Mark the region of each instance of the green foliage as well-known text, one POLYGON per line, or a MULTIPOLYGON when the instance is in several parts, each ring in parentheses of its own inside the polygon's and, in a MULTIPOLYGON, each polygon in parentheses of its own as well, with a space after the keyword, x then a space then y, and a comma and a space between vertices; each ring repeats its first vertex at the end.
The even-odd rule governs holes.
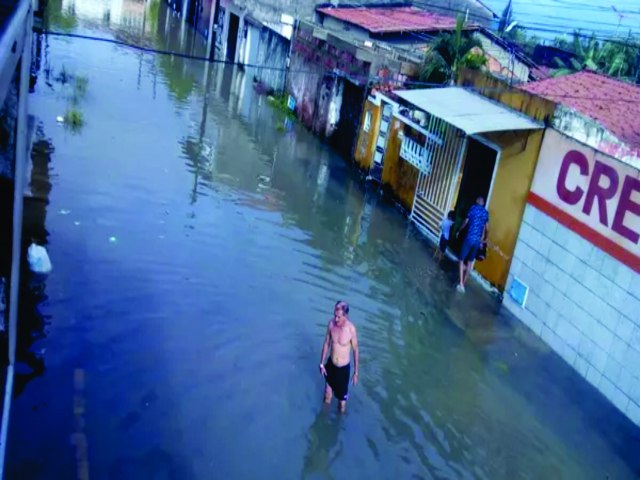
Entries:
POLYGON ((463 63, 465 68, 473 70, 479 70, 487 65, 487 58, 484 54, 475 52, 476 51, 469 51, 463 58, 463 63))
POLYGON ((463 17, 459 16, 456 23, 456 28, 454 32, 443 32, 436 37, 430 46, 429 51, 426 55, 422 65, 420 77, 422 81, 433 83, 453 83, 462 69, 480 69, 486 65, 487 60, 482 51, 482 45, 479 39, 464 32, 465 23, 463 17))
POLYGON ((48 0, 44 17, 44 21, 46 28, 64 32, 71 32, 77 27, 77 20, 73 6, 73 4, 69 7, 63 9, 62 0, 48 0))
POLYGON ((73 90, 70 99, 71 102, 75 105, 79 104, 80 102, 85 96, 87 92, 88 84, 88 78, 80 75, 76 75, 73 80, 73 90))
POLYGON ((76 75, 74 85, 74 92, 80 97, 84 97, 87 91, 88 83, 88 78, 85 76, 80 75, 76 75))
POLYGON ((85 123, 84 116, 80 108, 81 101, 85 98, 88 90, 89 78, 83 75, 75 74, 70 73, 63 64, 60 71, 55 77, 55 81, 61 85, 61 92, 67 103, 67 107, 63 116, 65 128, 69 129, 74 133, 80 132, 85 123))
POLYGON ((640 42, 629 33, 627 37, 613 41, 597 39, 593 33, 589 38, 585 38, 579 31, 575 31, 572 38, 560 37, 554 41, 555 46, 569 51, 576 56, 567 63, 556 58, 554 62, 556 68, 553 73, 556 76, 587 70, 604 74, 623 80, 631 81, 637 83, 640 79, 640 42))
POLYGON ((288 104, 288 94, 282 94, 275 96, 268 96, 267 99, 270 105, 276 110, 286 116, 290 118, 295 118, 295 113, 290 110, 288 104))
POLYGON ((65 124, 71 131, 78 133, 84 124, 84 118, 83 113, 79 109, 73 106, 66 111, 64 116, 65 124))

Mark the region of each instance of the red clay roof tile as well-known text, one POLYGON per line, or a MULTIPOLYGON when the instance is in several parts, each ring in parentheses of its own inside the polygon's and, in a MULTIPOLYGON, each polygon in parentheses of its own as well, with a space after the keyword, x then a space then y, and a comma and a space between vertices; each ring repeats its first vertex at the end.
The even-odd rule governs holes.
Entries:
POLYGON ((622 141, 634 148, 640 147, 640 87, 635 85, 617 80, 607 76, 589 72, 580 72, 575 74, 547 79, 522 85, 522 89, 573 109, 598 122, 622 141))
MULTIPOLYGON (((386 33, 417 32, 451 30, 455 29, 457 19, 428 12, 412 7, 392 7, 388 8, 380 7, 337 8, 328 7, 316 9, 321 13, 351 24, 356 25, 372 33, 386 33)), ((465 28, 477 28, 471 24, 466 24, 465 28)))

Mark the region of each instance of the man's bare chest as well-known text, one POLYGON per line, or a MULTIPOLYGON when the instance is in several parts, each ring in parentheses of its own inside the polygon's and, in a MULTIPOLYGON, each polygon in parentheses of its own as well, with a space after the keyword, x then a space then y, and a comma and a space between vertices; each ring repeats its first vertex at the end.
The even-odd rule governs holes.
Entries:
POLYGON ((341 327, 336 326, 332 326, 330 329, 332 343, 336 343, 341 346, 346 347, 350 344, 352 336, 350 330, 347 326, 341 327))

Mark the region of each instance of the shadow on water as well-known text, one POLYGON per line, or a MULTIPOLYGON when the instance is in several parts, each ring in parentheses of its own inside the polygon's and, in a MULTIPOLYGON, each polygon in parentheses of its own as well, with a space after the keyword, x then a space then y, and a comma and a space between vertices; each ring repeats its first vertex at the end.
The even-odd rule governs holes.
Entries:
MULTIPOLYGON (((42 138, 42 131, 40 130, 35 134, 39 137, 34 144, 32 151, 32 166, 29 189, 31 193, 24 198, 23 237, 21 253, 21 267, 16 354, 16 365, 14 389, 14 396, 19 396, 30 381, 45 373, 44 349, 37 347, 38 343, 46 337, 45 329, 47 321, 40 311, 41 305, 47 301, 46 287, 47 277, 32 273, 26 260, 27 247, 34 241, 41 245, 47 245, 48 233, 45 226, 46 220, 46 212, 51 185, 49 178, 49 164, 52 148, 48 140, 42 138)), ((13 185, 3 185, 3 197, 13 193, 13 185)), ((6 353, 8 339, 6 332, 2 337, 2 350, 6 353)), ((9 278, 8 266, 4 260, 3 275, 9 278)), ((3 232, 12 231, 11 225, 4 225, 3 232)), ((6 362, 6 354, 2 354, 3 362, 6 362)), ((7 296, 9 287, 9 282, 7 282, 7 296)), ((10 247, 2 252, 11 251, 10 247)), ((13 205, 12 201, 7 205, 13 205)))
POLYGON ((108 470, 108 479, 113 480, 130 480, 147 479, 170 480, 189 480, 196 479, 193 473, 187 467, 178 464, 173 456, 168 452, 158 448, 154 448, 136 457, 125 457, 117 459, 108 470))
POLYGON ((304 463, 301 478, 312 480, 318 478, 334 478, 332 475, 328 474, 335 459, 341 454, 342 447, 339 443, 340 433, 344 424, 344 420, 343 415, 335 412, 335 409, 330 406, 323 405, 309 429, 307 435, 307 450, 304 457, 304 463))

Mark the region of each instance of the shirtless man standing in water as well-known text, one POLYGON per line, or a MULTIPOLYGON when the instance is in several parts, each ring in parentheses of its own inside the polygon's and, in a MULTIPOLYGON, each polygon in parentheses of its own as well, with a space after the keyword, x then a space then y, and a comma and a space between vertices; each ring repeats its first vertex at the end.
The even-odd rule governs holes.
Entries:
POLYGON ((329 404, 334 394, 339 402, 339 408, 341 412, 345 412, 350 378, 350 354, 352 348, 354 353, 354 372, 351 382, 356 386, 358 379, 359 357, 356 328, 348 319, 349 307, 346 302, 338 301, 335 306, 333 319, 329 322, 322 350, 320 366, 320 372, 325 379, 326 383, 324 395, 324 403, 329 404), (330 347, 330 355, 326 364, 324 362, 330 347))

